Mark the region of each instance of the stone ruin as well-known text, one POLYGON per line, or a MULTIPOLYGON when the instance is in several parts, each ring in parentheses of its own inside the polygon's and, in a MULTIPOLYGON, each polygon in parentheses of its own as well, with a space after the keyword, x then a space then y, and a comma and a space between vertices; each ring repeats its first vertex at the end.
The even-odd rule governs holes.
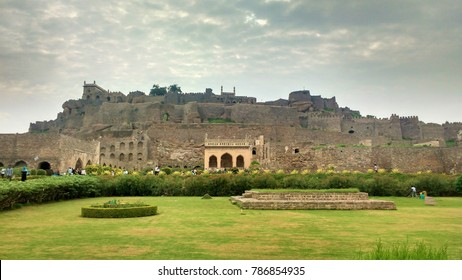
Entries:
POLYGON ((368 200, 368 194, 363 192, 352 193, 346 192, 272 192, 246 191, 242 196, 234 196, 230 199, 232 203, 238 205, 241 209, 264 210, 397 210, 395 202, 379 200, 368 200))

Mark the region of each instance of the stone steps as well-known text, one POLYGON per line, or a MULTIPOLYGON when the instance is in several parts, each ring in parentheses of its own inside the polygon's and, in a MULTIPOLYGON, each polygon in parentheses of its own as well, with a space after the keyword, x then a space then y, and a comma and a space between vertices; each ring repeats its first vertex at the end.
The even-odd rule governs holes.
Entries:
POLYGON ((261 193, 253 191, 247 192, 242 196, 233 196, 229 200, 243 209, 266 210, 396 210, 395 202, 379 200, 368 200, 368 193, 294 193, 261 193))

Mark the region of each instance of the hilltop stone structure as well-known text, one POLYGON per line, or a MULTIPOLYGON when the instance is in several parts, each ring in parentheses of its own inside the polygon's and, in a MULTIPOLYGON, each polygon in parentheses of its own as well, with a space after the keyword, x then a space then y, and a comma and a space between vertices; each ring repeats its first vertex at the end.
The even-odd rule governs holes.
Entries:
POLYGON ((462 173, 462 123, 429 124, 421 122, 417 116, 405 117, 393 115, 388 118, 362 117, 359 112, 338 105, 335 97, 327 98, 312 94, 307 90, 290 92, 288 99, 281 99, 269 102, 257 102, 256 98, 236 95, 236 88, 231 92, 225 92, 222 87, 219 95, 208 88, 202 93, 189 93, 169 92, 163 96, 151 96, 137 90, 128 94, 106 90, 97 84, 84 82, 81 99, 64 101, 63 108, 55 120, 31 123, 28 134, 0 134, 0 166, 19 166, 26 165, 32 168, 63 170, 69 167, 82 167, 91 163, 134 170, 157 166, 219 168, 231 167, 248 168, 252 161, 258 161, 262 168, 293 170, 291 169, 326 169, 367 171, 376 163, 381 168, 411 172, 431 170, 435 172, 462 173))

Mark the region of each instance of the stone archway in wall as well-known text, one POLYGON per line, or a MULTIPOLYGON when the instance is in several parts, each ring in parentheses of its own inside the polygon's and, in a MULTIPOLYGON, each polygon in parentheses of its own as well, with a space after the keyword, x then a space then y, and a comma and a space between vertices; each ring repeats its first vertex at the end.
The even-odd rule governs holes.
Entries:
POLYGON ((86 164, 86 166, 91 165, 92 165, 92 164, 91 160, 88 160, 86 164))
POLYGON ((218 167, 217 158, 217 157, 213 155, 209 157, 209 168, 216 168, 218 167))
POLYGON ((79 158, 76 163, 75 165, 75 169, 81 169, 83 168, 83 164, 81 159, 79 158))
POLYGON ((17 161, 14 165, 14 167, 20 167, 27 166, 27 163, 25 161, 21 160, 19 161, 17 161))
POLYGON ((226 153, 221 156, 221 168, 232 168, 233 166, 232 156, 228 153, 226 153))
POLYGON ((240 156, 237 156, 236 161, 236 167, 240 168, 244 168, 245 164, 244 163, 244 157, 242 155, 238 155, 240 156))
POLYGON ((49 170, 51 169, 51 164, 49 162, 43 161, 44 162, 40 162, 38 165, 38 169, 49 170))

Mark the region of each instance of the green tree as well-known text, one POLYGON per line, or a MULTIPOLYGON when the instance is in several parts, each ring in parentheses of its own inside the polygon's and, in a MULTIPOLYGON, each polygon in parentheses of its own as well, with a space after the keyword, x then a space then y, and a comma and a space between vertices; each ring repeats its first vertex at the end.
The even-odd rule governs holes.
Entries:
POLYGON ((161 87, 157 84, 154 84, 151 90, 150 91, 150 95, 155 96, 162 96, 166 94, 167 92, 167 88, 165 87, 161 87))
POLYGON ((170 85, 168 89, 168 92, 177 93, 181 93, 182 91, 181 92, 181 87, 180 87, 176 84, 172 84, 174 85, 170 85))

